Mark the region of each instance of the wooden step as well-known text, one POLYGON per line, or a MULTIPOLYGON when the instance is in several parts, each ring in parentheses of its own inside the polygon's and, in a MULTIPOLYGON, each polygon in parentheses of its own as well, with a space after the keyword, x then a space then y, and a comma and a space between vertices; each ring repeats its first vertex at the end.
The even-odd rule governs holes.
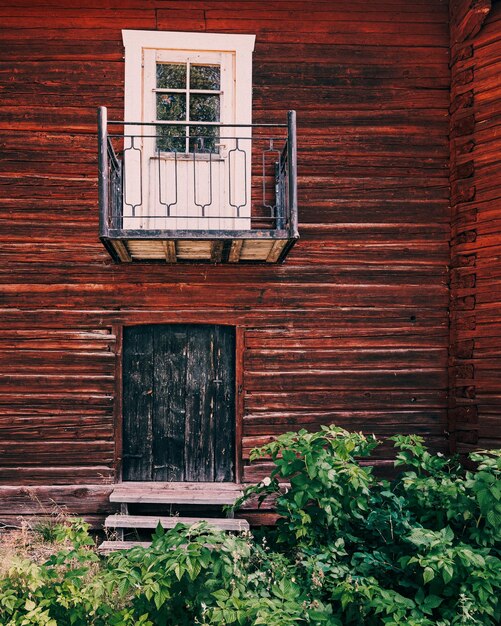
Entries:
POLYGON ((110 496, 110 501, 117 503, 169 504, 185 504, 222 506, 234 503, 236 499, 242 495, 243 486, 235 483, 190 483, 142 482, 126 482, 116 485, 110 496))
POLYGON ((182 517, 172 516, 153 516, 131 515, 111 515, 106 518, 104 526, 108 528, 125 528, 148 529, 155 529, 159 522, 165 530, 175 527, 179 523, 190 525, 203 521, 207 522, 212 527, 225 531, 243 531, 249 529, 249 523, 243 519, 215 518, 182 517))
POLYGON ((114 551, 130 549, 137 546, 145 547, 149 547, 151 544, 151 542, 135 541, 104 541, 99 545, 97 549, 99 553, 103 554, 107 554, 114 551))

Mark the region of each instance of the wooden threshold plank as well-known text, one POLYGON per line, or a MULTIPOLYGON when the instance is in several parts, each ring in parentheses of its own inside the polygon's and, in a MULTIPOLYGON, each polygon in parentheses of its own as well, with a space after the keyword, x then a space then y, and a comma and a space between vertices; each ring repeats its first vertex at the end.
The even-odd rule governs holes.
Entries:
POLYGON ((232 504, 241 494, 231 493, 215 495, 217 494, 188 493, 164 492, 146 491, 148 492, 113 492, 110 496, 110 502, 127 503, 162 504, 183 504, 206 505, 221 505, 232 504))
POLYGON ((125 242, 120 240, 114 240, 113 243, 114 248, 121 262, 131 262, 132 258, 125 242))
POLYGON ((238 263, 240 259, 240 256, 244 241, 243 239, 234 239, 231 244, 231 246, 228 258, 228 262, 233 263, 238 263))
POLYGON ((192 504, 217 505, 232 504, 242 493, 242 486, 231 483, 140 483, 128 482, 117 485, 110 496, 110 502, 147 503, 152 504, 192 504))
POLYGON ((123 528, 154 529, 160 523, 164 529, 169 529, 174 527, 179 523, 190 526, 200 522, 206 522, 211 526, 220 530, 229 531, 242 531, 250 529, 247 521, 243 519, 189 517, 169 516, 118 515, 111 515, 106 518, 104 526, 108 528, 123 528))
POLYGON ((177 263, 176 247, 176 243, 172 240, 162 242, 165 254, 166 262, 171 263, 177 263))
POLYGON ((266 259, 266 262, 269 263, 277 262, 281 254, 283 249, 287 242, 284 240, 278 240, 274 242, 274 243, 266 259))
POLYGON ((142 481, 125 481, 114 485, 114 490, 135 490, 139 489, 146 490, 190 491, 197 492, 241 492, 245 485, 234 482, 208 482, 204 481, 196 482, 142 481))

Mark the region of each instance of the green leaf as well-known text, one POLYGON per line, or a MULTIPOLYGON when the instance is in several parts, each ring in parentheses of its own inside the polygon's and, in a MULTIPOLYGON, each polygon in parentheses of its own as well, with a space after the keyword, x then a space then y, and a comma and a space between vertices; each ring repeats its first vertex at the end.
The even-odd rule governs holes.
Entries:
POLYGON ((430 567, 425 567, 423 573, 423 580, 425 584, 429 582, 434 579, 435 575, 435 574, 434 570, 430 567))
POLYGON ((222 613, 226 624, 230 624, 234 623, 237 619, 237 614, 235 610, 231 609, 223 609, 222 613))
POLYGON ((491 526, 497 528, 501 526, 501 513, 494 509, 492 509, 487 512, 487 520, 491 526))
POLYGON ((129 588, 129 584, 128 580, 124 577, 124 578, 119 579, 117 587, 118 593, 120 597, 124 597, 126 594, 129 588))
POLYGON ((330 617, 327 613, 321 612, 317 610, 313 610, 308 613, 308 614, 313 623, 320 622, 324 622, 329 621, 330 617))
POLYGON ((226 601, 230 596, 229 592, 225 589, 220 589, 213 592, 212 595, 218 600, 226 601))
POLYGON ((424 602, 424 606, 428 609, 434 609, 438 607, 442 602, 444 600, 438 596, 434 595, 430 595, 425 598, 424 602))
POLYGON ((452 566, 448 564, 445 564, 442 570, 442 575, 443 579, 446 584, 450 582, 454 576, 454 570, 452 566))
POLYGON ((154 600, 155 606, 157 610, 160 610, 164 603, 164 599, 162 594, 160 593, 159 593, 154 596, 154 600))

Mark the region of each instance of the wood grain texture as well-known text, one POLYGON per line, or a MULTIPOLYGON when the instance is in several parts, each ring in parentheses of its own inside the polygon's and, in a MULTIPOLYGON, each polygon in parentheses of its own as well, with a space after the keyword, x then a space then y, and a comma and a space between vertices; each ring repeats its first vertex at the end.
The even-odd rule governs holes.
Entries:
MULTIPOLYGON (((113 359, 117 349, 113 329, 141 324, 225 324, 239 327, 241 362, 236 368, 242 388, 237 401, 244 457, 252 444, 289 429, 333 423, 383 435, 414 430, 445 446, 447 395, 449 212, 449 18, 446 0, 311 1, 306 12, 300 0, 203 0, 83 0, 78 7, 66 0, 0 0, 0 149, 0 194, 5 204, 0 220, 0 479, 14 490, 6 501, 4 515, 10 515, 20 490, 31 484, 67 499, 68 508, 91 515, 104 514, 105 500, 73 497, 77 483, 95 484, 96 494, 115 476, 118 383, 113 359), (282 123, 287 109, 297 108, 300 239, 282 266, 114 265, 98 239, 96 106, 108 105, 111 119, 123 117, 123 68, 121 28, 255 33, 253 121, 282 123)), ((454 277, 463 343, 471 340, 492 361, 495 343, 487 329, 497 308, 487 280, 500 280, 488 251, 496 237, 496 217, 491 215, 474 241, 469 224, 470 209, 486 210, 495 199, 487 177, 496 147, 489 138, 477 154, 487 175, 477 182, 486 204, 472 206, 469 182, 456 185, 456 258, 462 260, 454 277), (485 277, 471 286, 472 257, 486 269, 485 277)), ((458 171, 466 172, 473 148, 462 131, 476 125, 461 104, 470 102, 468 50, 460 45, 454 52, 458 60, 457 109, 452 130, 458 171)), ((497 101, 489 40, 496 36, 488 31, 483 45, 486 87, 477 114, 487 121, 497 101)), ((477 394, 478 408, 486 415, 485 438, 491 438, 488 418, 495 416, 494 392, 477 394)), ((239 460, 244 480, 259 479, 268 466, 239 460)), ((391 452, 385 447, 378 462, 389 464, 391 452)), ((230 252, 235 261, 245 252, 236 246, 230 252)), ((256 520, 267 521, 267 512, 254 514, 256 520)), ((470 409, 471 398, 465 397, 461 407, 470 409)), ((495 386, 485 372, 486 389, 495 386)))
POLYGON ((452 67, 452 107, 451 126, 456 128, 455 137, 451 143, 452 229, 450 396, 449 427, 458 451, 466 452, 476 447, 499 447, 501 443, 501 361, 499 349, 501 342, 501 324, 499 313, 501 302, 501 284, 499 270, 499 259, 501 252, 501 190, 498 176, 501 147, 500 135, 501 91, 499 87, 499 72, 501 65, 501 3, 486 1, 480 2, 455 2, 450 7, 457 13, 451 19, 452 38, 463 45, 463 54, 457 54, 452 67), (455 120, 469 119, 468 124, 461 127, 455 120))
MULTIPOLYGON (((202 518, 185 517, 173 516, 169 517, 147 516, 114 515, 106 518, 104 526, 108 528, 118 528, 155 529, 160 523, 164 529, 173 528, 178 524, 184 524, 190 526, 206 520, 202 518)), ((249 524, 244 520, 224 518, 213 518, 209 520, 209 524, 214 528, 225 531, 237 531, 241 532, 249 529, 249 524)))
POLYGON ((122 468, 124 480, 144 480, 146 475, 151 479, 154 458, 153 453, 153 422, 155 409, 154 398, 155 371, 154 367, 155 339, 153 330, 151 326, 138 326, 125 329, 124 336, 123 365, 123 464, 122 468))
POLYGON ((197 503, 218 505, 231 504, 242 495, 241 485, 231 482, 161 482, 148 481, 150 482, 124 482, 116 486, 110 496, 110 502, 169 504, 190 504, 197 503))
POLYGON ((124 481, 230 481, 234 479, 235 451, 235 335, 233 328, 226 326, 177 324, 173 325, 146 325, 126 328, 124 338, 123 383, 124 440, 123 477, 124 481))

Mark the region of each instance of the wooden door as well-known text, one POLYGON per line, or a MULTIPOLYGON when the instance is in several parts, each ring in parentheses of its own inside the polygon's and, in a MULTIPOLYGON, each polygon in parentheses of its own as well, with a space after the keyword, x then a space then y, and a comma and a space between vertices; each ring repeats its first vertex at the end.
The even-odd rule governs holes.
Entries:
POLYGON ((124 328, 123 365, 123 455, 122 478, 126 481, 234 481, 235 422, 235 328, 212 325, 146 325, 124 328))

